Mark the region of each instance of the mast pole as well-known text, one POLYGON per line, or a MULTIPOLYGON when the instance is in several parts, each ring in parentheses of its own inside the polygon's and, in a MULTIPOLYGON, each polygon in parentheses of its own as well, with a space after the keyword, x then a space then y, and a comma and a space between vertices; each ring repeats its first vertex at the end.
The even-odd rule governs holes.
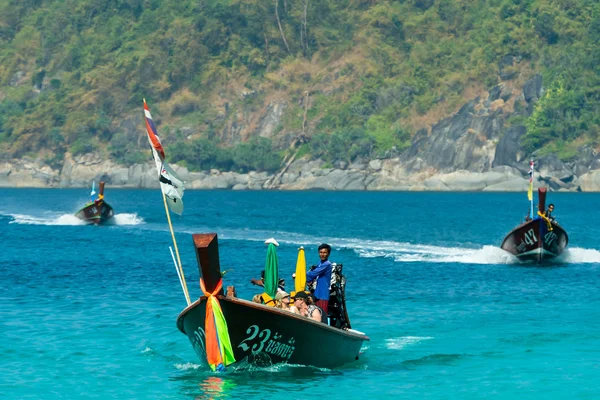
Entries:
POLYGON ((191 303, 189 294, 184 274, 182 267, 179 253, 170 217, 170 215, 164 192, 161 190, 162 195, 167 217, 168 222, 173 242, 177 259, 178 264, 179 272, 181 276, 182 285, 186 299, 188 305, 192 304, 191 303))
POLYGON ((534 207, 533 196, 533 183, 534 167, 534 163, 533 159, 530 160, 531 166, 530 186, 531 197, 530 200, 530 217, 532 220, 534 215, 533 212, 534 207))

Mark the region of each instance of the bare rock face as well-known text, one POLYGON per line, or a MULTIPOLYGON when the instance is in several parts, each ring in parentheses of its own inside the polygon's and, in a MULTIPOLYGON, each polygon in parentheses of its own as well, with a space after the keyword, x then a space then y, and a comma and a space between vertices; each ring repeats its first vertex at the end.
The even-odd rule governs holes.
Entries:
MULTIPOLYGON (((441 120, 430 128, 421 130, 414 135, 411 145, 402 154, 390 153, 375 160, 359 159, 351 163, 337 161, 330 165, 321 160, 297 159, 276 177, 279 190, 349 190, 526 191, 528 186, 528 160, 531 155, 524 152, 520 142, 526 131, 526 127, 517 125, 505 128, 507 119, 514 115, 528 115, 536 101, 543 96, 542 76, 537 75, 524 85, 522 92, 517 91, 508 80, 494 87, 485 98, 477 98, 467 103, 455 114, 441 120)), ((61 171, 43 165, 43 161, 31 159, 0 161, 0 187, 89 187, 92 180, 102 180, 114 187, 159 188, 156 167, 152 162, 125 167, 103 159, 99 152, 75 156, 66 153, 61 171)), ((536 159, 535 187, 544 185, 552 190, 600 191, 600 157, 591 145, 580 147, 576 159, 565 163, 552 154, 536 159)), ((232 144, 253 136, 260 136, 274 139, 277 145, 285 147, 293 140, 294 133, 282 135, 277 130, 287 105, 286 100, 273 100, 259 112, 244 110, 230 110, 225 106, 222 116, 223 129, 221 135, 221 141, 232 144)), ((260 190, 267 187, 275 176, 264 172, 243 174, 215 170, 192 172, 176 165, 171 165, 190 189, 260 190)), ((138 133, 143 121, 141 115, 132 115, 121 122, 120 128, 129 139, 138 141, 138 147, 145 146, 145 136, 138 133)), ((379 94, 377 100, 378 107, 385 107, 391 100, 412 96, 412 88, 400 87, 379 94)), ((498 66, 507 79, 514 71, 516 58, 507 55, 498 66)), ((185 130, 184 135, 194 136, 195 130, 191 128, 185 130)))
POLYGON ((585 192, 598 191, 600 190, 600 170, 595 170, 578 177, 577 182, 576 182, 581 191, 585 192))
MULTIPOLYGON (((423 129, 416 133, 409 148, 399 158, 401 169, 409 176, 408 180, 420 180, 427 189, 440 190, 497 190, 521 187, 520 179, 526 182, 529 168, 528 160, 531 155, 525 153, 520 143, 522 138, 526 133, 526 127, 517 125, 504 129, 505 121, 513 115, 527 115, 531 112, 533 104, 543 95, 542 75, 536 75, 524 85, 522 93, 516 92, 509 83, 503 83, 491 89, 487 98, 483 100, 478 98, 466 104, 454 115, 444 119, 432 126, 430 131, 423 129), (517 100, 526 103, 526 107, 520 106, 517 112, 508 107, 509 112, 505 112, 506 105, 514 105, 517 100), (511 168, 508 175, 497 175, 500 167, 511 168)), ((567 164, 558 159, 555 155, 545 156, 536 161, 536 173, 544 184, 555 190, 577 190, 576 180, 577 172, 586 173, 600 166, 600 162, 593 148, 582 148, 576 160, 567 164)), ((508 55, 500 62, 500 70, 513 68, 515 61, 514 57, 508 55)), ((382 170, 382 175, 386 176, 389 185, 389 178, 396 179, 389 171, 382 170)))
POLYGON ((518 169, 523 173, 527 173, 528 167, 526 160, 524 163, 524 155, 521 146, 519 142, 521 138, 526 132, 526 128, 523 126, 514 126, 507 129, 504 134, 500 139, 497 146, 496 145, 494 160, 491 167, 506 166, 514 167, 518 169))
MULTIPOLYGON (((467 103, 455 114, 438 122, 429 129, 422 129, 414 135, 411 146, 400 155, 400 161, 409 173, 415 173, 431 167, 438 173, 448 173, 459 170, 482 173, 499 166, 509 166, 527 173, 528 167, 523 161, 526 157, 520 144, 520 139, 526 132, 525 126, 514 126, 504 130, 506 120, 515 113, 511 108, 515 101, 519 99, 533 103, 543 94, 541 75, 537 75, 525 84, 524 93, 519 93, 508 83, 502 83, 492 88, 485 99, 477 98, 467 103)), ((501 62, 501 69, 513 65, 514 57, 510 56, 501 62)), ((519 113, 527 113, 527 110, 520 110, 519 113)))
POLYGON ((574 177, 573 170, 561 161, 553 154, 540 158, 537 162, 537 171, 541 177, 548 179, 550 178, 554 178, 563 182, 566 183, 573 181, 574 177))
POLYGON ((524 100, 529 104, 533 103, 539 99, 540 99, 543 93, 543 81, 542 76, 538 74, 534 76, 534 77, 524 84, 523 89, 524 100))
POLYGON ((42 160, 25 157, 24 159, 0 162, 0 187, 48 187, 57 186, 59 172, 44 164, 42 160))
POLYGON ((290 144, 292 135, 278 135, 277 129, 280 125, 283 114, 287 106, 287 101, 283 99, 272 101, 264 107, 264 109, 258 112, 253 112, 249 109, 241 109, 232 113, 228 106, 225 107, 225 111, 222 115, 222 119, 226 121, 219 135, 221 142, 229 145, 233 145, 252 137, 258 136, 273 139, 276 145, 283 147, 290 144))
POLYGON ((65 187, 88 187, 93 180, 103 180, 110 185, 110 173, 119 167, 111 161, 102 159, 100 155, 96 153, 92 153, 73 156, 67 152, 65 159, 60 175, 60 186, 65 187))
POLYGON ((282 101, 272 102, 267 106, 266 113, 262 117, 260 121, 258 130, 257 135, 263 137, 272 138, 276 132, 276 129, 280 123, 283 113, 287 107, 287 103, 282 101))
POLYGON ((592 171, 600 168, 600 160, 599 155, 595 149, 591 145, 586 145, 579 148, 577 158, 572 162, 568 164, 573 171, 576 176, 581 176, 592 171))
POLYGON ((430 133, 423 129, 416 134, 410 147, 400 156, 400 160, 405 164, 407 170, 414 172, 421 170, 426 166, 435 168, 439 172, 451 172, 457 170, 465 170, 473 172, 483 172, 489 170, 492 166, 496 144, 506 118, 501 108, 494 111, 485 108, 485 104, 479 98, 466 104, 454 115, 441 121, 432 127, 430 133))

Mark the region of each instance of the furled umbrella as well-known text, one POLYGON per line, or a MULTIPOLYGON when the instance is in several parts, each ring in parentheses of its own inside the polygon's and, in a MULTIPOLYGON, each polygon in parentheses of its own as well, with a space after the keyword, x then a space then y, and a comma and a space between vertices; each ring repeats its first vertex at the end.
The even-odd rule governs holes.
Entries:
POLYGON ((305 291, 306 285, 306 267, 305 252, 303 247, 301 246, 298 251, 298 254, 295 275, 295 292, 305 291))
POLYGON ((278 259, 276 251, 276 246, 277 242, 273 239, 274 240, 269 239, 264 243, 268 243, 267 255, 265 264, 264 287, 265 293, 274 299, 277 292, 278 282, 279 279, 278 274, 279 270, 278 265, 278 259))

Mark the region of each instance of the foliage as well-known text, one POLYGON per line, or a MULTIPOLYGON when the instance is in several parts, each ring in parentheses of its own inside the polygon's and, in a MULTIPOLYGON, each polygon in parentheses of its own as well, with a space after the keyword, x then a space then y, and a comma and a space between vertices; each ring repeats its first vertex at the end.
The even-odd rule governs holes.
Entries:
POLYGON ((172 162, 184 162, 187 167, 193 171, 198 171, 214 169, 227 170, 236 170, 241 172, 256 171, 267 171, 272 172, 279 168, 282 158, 280 154, 274 150, 269 139, 259 137, 238 144, 232 148, 224 148, 220 147, 213 141, 206 139, 197 139, 187 143, 180 141, 175 143, 169 147, 169 160, 172 162))
POLYGON ((216 109, 224 104, 243 112, 263 106, 270 94, 281 90, 291 103, 283 116, 278 135, 296 134, 302 127, 304 108, 297 105, 305 89, 312 91, 308 117, 313 138, 304 151, 331 161, 376 156, 407 146, 412 128, 404 122, 442 107, 450 114, 462 100, 466 89, 474 85, 489 88, 498 82, 498 64, 507 54, 520 60, 513 72, 543 73, 546 91, 525 123, 529 129, 522 142, 528 151, 570 148, 582 135, 595 142, 600 131, 600 46, 600 3, 590 0, 410 0, 406 1, 326 0, 214 0, 203 2, 188 0, 0 0, 0 147, 9 157, 42 150, 83 152, 99 148, 124 165, 145 159, 146 148, 120 123, 139 111, 141 97, 150 98, 173 130, 162 132, 178 146, 171 157, 196 169, 272 170, 279 166, 279 151, 260 138, 228 147, 218 141, 220 129, 235 122, 236 113, 219 114, 216 109), (204 139, 175 137, 178 126, 194 124, 204 139), (235 100, 237 86, 254 86, 259 95, 253 99, 235 100))
POLYGON ((278 169, 281 163, 282 159, 280 155, 273 151, 271 141, 266 138, 256 137, 251 139, 248 143, 239 143, 233 150, 233 162, 236 168, 243 172, 247 172, 251 170, 260 171, 273 171, 278 169))
POLYGON ((367 134, 364 130, 355 128, 352 129, 337 131, 330 135, 323 133, 318 134, 314 136, 310 143, 311 153, 316 157, 321 158, 327 162, 341 161, 352 162, 361 157, 367 158, 371 156, 375 147, 375 139, 367 134))
POLYGON ((535 104, 533 112, 526 123, 527 133, 522 139, 522 144, 527 152, 531 152, 541 149, 547 144, 559 154, 565 146, 586 134, 597 131, 596 127, 600 124, 600 120, 597 115, 598 109, 597 99, 600 94, 595 90, 584 92, 577 86, 575 78, 562 74, 555 79, 539 101, 535 104))

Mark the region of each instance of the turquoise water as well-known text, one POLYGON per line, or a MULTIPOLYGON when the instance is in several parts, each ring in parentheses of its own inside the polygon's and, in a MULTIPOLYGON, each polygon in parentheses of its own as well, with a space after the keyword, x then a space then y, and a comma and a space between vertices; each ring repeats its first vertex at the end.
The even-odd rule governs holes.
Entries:
POLYGON ((528 209, 526 194, 463 193, 367 193, 186 191, 184 216, 172 218, 191 296, 199 297, 198 274, 190 233, 215 231, 219 234, 222 269, 229 269, 225 285, 235 285, 240 297, 251 298, 257 291, 248 281, 259 276, 266 255, 265 238, 276 237, 282 275, 289 277, 294 269, 298 245, 305 246, 309 265, 318 261, 316 246, 325 241, 333 245, 332 261, 342 262, 348 279, 347 296, 352 326, 370 335, 359 361, 334 371, 301 366, 280 366, 267 369, 231 369, 223 375, 204 371, 187 338, 176 329, 175 320, 185 303, 169 251, 171 241, 159 190, 107 190, 106 197, 118 216, 113 226, 82 226, 72 215, 87 199, 87 190, 0 189, 0 310, 0 398, 129 399, 239 399, 325 396, 329 399, 396 398, 469 399, 566 398, 595 399, 600 397, 600 228, 596 211, 600 194, 550 193, 548 199, 556 205, 555 215, 570 235, 569 249, 554 265, 543 267, 521 264, 498 248, 504 235, 513 228, 528 209))

